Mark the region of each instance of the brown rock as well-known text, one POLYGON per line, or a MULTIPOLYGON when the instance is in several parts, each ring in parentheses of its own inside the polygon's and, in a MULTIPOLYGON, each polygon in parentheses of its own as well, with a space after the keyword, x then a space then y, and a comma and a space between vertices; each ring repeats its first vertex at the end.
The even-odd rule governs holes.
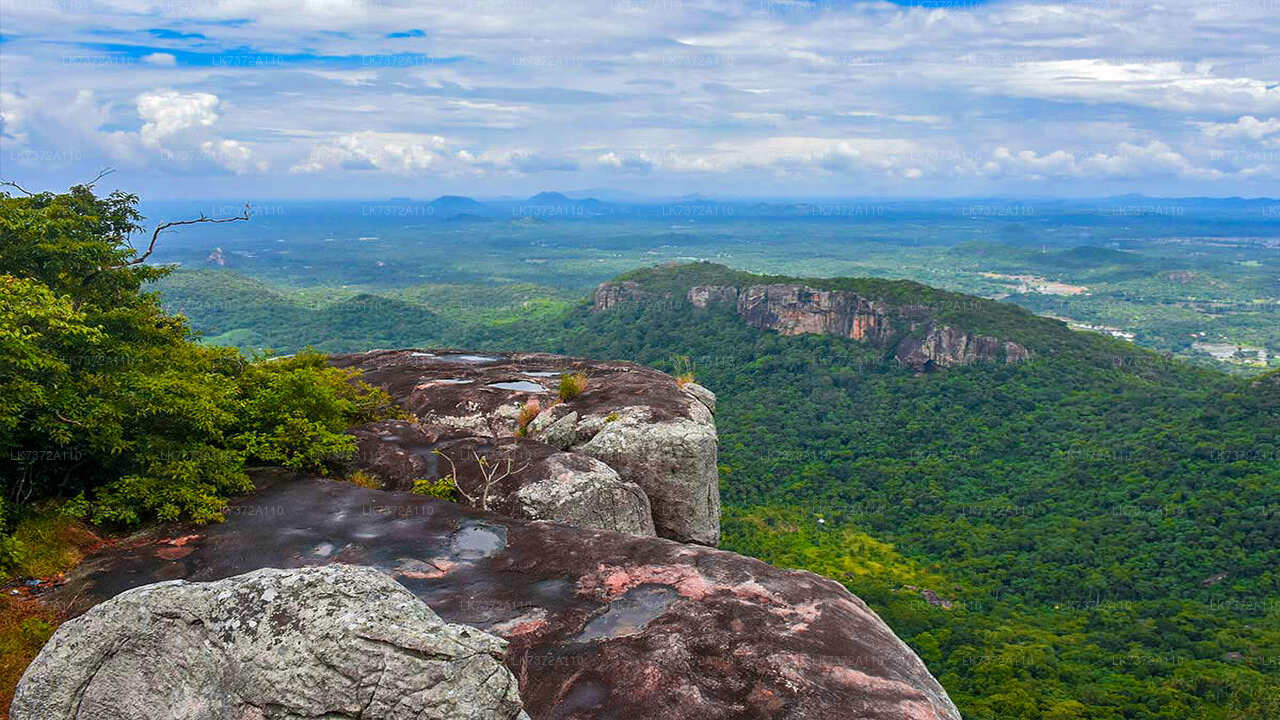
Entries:
POLYGON ((902 720, 906 718, 959 720, 959 713, 917 657, 865 604, 837 583, 805 572, 785 571, 727 552, 651 538, 510 519, 419 496, 379 491, 317 478, 290 479, 282 472, 258 476, 263 489, 232 504, 225 524, 200 528, 187 557, 170 561, 156 554, 158 538, 192 534, 193 528, 172 525, 153 532, 153 540, 118 544, 87 560, 53 597, 79 611, 122 591, 161 579, 216 580, 264 567, 290 568, 339 562, 382 568, 427 604, 446 622, 471 625, 509 641, 505 664, 517 681, 526 712, 535 720, 626 717, 632 720, 732 720, 751 718, 902 720))

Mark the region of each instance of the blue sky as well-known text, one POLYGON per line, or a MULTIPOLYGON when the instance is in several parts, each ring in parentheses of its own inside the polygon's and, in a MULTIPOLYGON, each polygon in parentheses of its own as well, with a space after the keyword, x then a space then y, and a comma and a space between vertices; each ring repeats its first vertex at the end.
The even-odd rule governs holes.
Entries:
POLYGON ((390 0, 10 0, 0 5, 0 174, 28 186, 56 189, 112 166, 112 183, 153 198, 254 197, 288 198, 530 194, 547 189, 613 188, 653 197, 699 192, 720 197, 1063 195, 1092 196, 1110 194, 1280 196, 1280 0, 1012 2, 819 2, 684 0, 401 2, 390 0))

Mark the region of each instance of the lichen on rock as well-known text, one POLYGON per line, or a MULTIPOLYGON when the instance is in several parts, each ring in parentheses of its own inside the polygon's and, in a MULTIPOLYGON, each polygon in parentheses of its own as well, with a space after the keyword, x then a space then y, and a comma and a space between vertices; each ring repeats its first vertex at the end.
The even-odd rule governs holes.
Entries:
POLYGON ((12 720, 136 720, 345 717, 372 720, 527 720, 519 699, 516 679, 502 664, 507 642, 470 626, 446 624, 430 608, 387 575, 370 568, 342 564, 291 570, 263 569, 211 583, 171 581, 130 589, 62 625, 24 674, 11 708, 12 720))

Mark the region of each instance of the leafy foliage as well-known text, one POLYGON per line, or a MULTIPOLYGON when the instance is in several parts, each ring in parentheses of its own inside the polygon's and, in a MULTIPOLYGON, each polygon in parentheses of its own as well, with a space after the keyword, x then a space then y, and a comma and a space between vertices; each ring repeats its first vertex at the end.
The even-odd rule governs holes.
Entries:
POLYGON ((560 376, 558 387, 558 396, 560 400, 565 401, 571 400, 584 392, 588 384, 588 378, 585 372, 577 372, 573 373, 565 373, 560 376))
MULTIPOLYGON (((0 196, 0 353, 0 452, 9 458, 0 475, 9 516, 35 499, 93 494, 92 519, 128 525, 152 519, 169 520, 185 517, 201 522, 220 520, 226 497, 251 488, 243 468, 246 461, 279 463, 293 468, 324 470, 353 455, 355 442, 342 432, 349 424, 391 413, 386 394, 354 381, 350 372, 327 367, 315 352, 279 361, 247 362, 236 350, 197 345, 184 318, 165 313, 154 294, 141 291, 144 283, 162 276, 168 270, 135 262, 140 256, 129 244, 130 236, 141 229, 134 196, 117 192, 101 199, 81 185, 62 195, 0 196)), ((13 554, 12 541, 5 541, 6 553, 13 554)))

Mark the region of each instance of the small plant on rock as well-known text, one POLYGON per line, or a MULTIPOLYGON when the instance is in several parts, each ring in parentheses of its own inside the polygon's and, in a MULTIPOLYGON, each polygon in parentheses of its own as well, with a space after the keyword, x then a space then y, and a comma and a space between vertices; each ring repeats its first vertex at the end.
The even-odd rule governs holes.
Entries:
POLYGON ((528 430, 528 426, 538 415, 541 411, 541 406, 538 398, 530 398, 521 408, 517 417, 516 437, 526 437, 528 430))
POLYGON ((587 389, 588 381, 588 376, 583 372, 576 372, 572 373, 566 373, 561 375, 558 388, 558 395, 561 400, 568 401, 578 396, 587 389))
POLYGON ((460 499, 455 480, 452 474, 438 479, 421 478, 414 481, 411 492, 419 495, 456 502, 460 499))
POLYGON ((682 355, 676 355, 672 357, 673 372, 672 373, 678 385, 682 387, 695 381, 695 367, 693 362, 688 356, 682 355))
POLYGON ((347 481, 362 487, 373 489, 382 489, 382 483, 374 476, 362 470, 356 470, 347 477, 347 481))

